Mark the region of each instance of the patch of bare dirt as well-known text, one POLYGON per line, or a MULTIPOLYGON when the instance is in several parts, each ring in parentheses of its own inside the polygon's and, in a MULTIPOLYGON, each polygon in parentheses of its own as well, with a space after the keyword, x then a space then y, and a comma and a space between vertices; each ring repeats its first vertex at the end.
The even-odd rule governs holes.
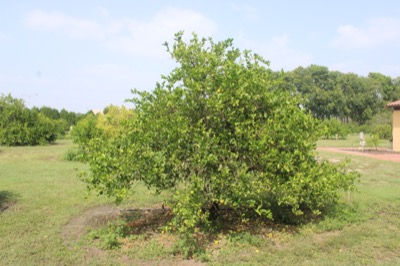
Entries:
POLYGON ((42 159, 45 161, 54 162, 59 161, 59 158, 56 156, 48 156, 42 159))
POLYGON ((69 245, 80 239, 86 234, 89 229, 97 228, 108 223, 108 222, 118 218, 120 215, 121 210, 113 206, 101 206, 89 209, 77 216, 72 218, 62 229, 62 237, 66 244, 69 245))
POLYGON ((205 265, 207 264, 198 261, 192 260, 160 260, 152 261, 136 260, 132 260, 129 265, 148 266, 198 266, 205 265))
POLYGON ((173 217, 172 212, 168 209, 130 209, 124 211, 121 216, 128 222, 126 226, 129 228, 129 234, 139 234, 156 232, 162 226, 166 225, 173 217))
MULTIPOLYGON (((155 208, 141 209, 121 209, 114 206, 105 205, 89 209, 71 219, 62 229, 62 238, 68 246, 71 246, 82 238, 87 233, 89 229, 98 228, 105 225, 109 222, 118 219, 118 218, 125 219, 131 234, 147 234, 149 238, 156 233, 159 227, 166 224, 172 217, 172 215, 168 209, 155 208)), ((205 264, 194 260, 144 260, 132 259, 125 255, 122 255, 118 260, 120 264, 125 265, 180 265, 184 266, 201 265, 205 264)), ((84 261, 89 262, 93 259, 107 259, 109 256, 109 252, 94 246, 88 246, 84 247, 86 252, 84 261)))
POLYGON ((143 234, 156 232, 160 226, 164 225, 173 218, 170 210, 166 209, 149 208, 147 209, 122 209, 112 206, 105 205, 93 208, 87 210, 77 216, 72 218, 62 229, 62 238, 67 244, 71 244, 84 236, 90 228, 91 229, 98 228, 107 224, 108 222, 113 221, 119 218, 123 219, 127 222, 126 226, 129 230, 129 234, 143 234))
POLYGON ((318 233, 320 234, 315 234, 314 237, 315 242, 319 243, 320 244, 324 243, 329 240, 334 238, 340 235, 340 231, 326 231, 328 232, 318 233))
POLYGON ((317 150, 325 151, 342 153, 351 155, 362 156, 380 160, 395 162, 400 162, 400 153, 394 152, 388 149, 365 149, 363 150, 347 148, 327 147, 318 147, 317 150))
POLYGON ((86 247, 86 251, 85 258, 86 261, 96 258, 96 259, 101 258, 103 259, 107 258, 108 255, 107 252, 96 247, 92 246, 88 247, 86 247))

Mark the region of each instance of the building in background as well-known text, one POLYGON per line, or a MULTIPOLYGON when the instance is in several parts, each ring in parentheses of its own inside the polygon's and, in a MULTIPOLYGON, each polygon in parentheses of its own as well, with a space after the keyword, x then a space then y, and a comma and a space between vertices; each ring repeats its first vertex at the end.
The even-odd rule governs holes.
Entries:
POLYGON ((392 102, 386 105, 386 107, 394 109, 393 110, 393 133, 392 131, 393 137, 393 151, 395 151, 400 152, 400 100, 397 101, 393 102, 392 102))

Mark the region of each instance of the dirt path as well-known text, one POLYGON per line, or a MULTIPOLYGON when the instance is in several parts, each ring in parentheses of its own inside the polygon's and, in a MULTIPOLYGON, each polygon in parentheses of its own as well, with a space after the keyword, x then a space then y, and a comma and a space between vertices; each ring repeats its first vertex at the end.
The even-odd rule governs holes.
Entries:
POLYGON ((395 162, 400 162, 400 153, 393 152, 390 150, 383 149, 377 150, 366 150, 362 151, 349 148, 325 147, 318 147, 317 150, 332 152, 335 152, 347 154, 372 158, 380 160, 395 162))

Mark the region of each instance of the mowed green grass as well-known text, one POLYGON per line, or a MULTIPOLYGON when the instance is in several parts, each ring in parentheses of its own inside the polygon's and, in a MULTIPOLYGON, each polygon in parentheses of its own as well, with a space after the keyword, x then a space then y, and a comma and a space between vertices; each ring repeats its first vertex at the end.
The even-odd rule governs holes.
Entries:
MULTIPOLYGON (((35 147, 0 147, 0 210, 0 265, 54 265, 91 264, 91 260, 86 258, 87 252, 77 241, 75 246, 69 246, 64 243, 62 235, 64 226, 74 217, 79 215, 86 210, 101 205, 113 205, 113 201, 104 197, 91 196, 87 197, 85 184, 77 176, 80 171, 86 170, 87 166, 81 163, 65 161, 63 156, 71 146, 71 141, 61 141, 54 145, 35 147)), ((153 197, 144 187, 139 187, 138 195, 126 203, 130 206, 153 204, 160 201, 160 197, 153 197)), ((102 263, 113 263, 113 259, 105 259, 102 263)), ((93 257, 93 263, 97 262, 98 258, 93 257)))
MULTIPOLYGON (((86 198, 85 184, 77 177, 77 172, 88 169, 86 165, 63 160, 63 156, 72 145, 70 141, 61 141, 55 145, 36 147, 0 147, 0 265, 7 265, 149 265, 162 265, 197 264, 224 265, 400 265, 400 163, 393 163, 355 156, 351 157, 351 168, 360 172, 361 176, 357 192, 343 193, 343 199, 347 205, 321 221, 296 227, 269 224, 254 234, 247 231, 216 234, 206 245, 205 253, 188 262, 172 252, 171 242, 177 241, 176 237, 156 232, 146 236, 137 235, 124 239, 120 239, 121 245, 117 248, 109 250, 98 249, 98 243, 88 237, 83 236, 71 241, 66 241, 64 234, 69 222, 99 206, 108 205, 113 206, 113 201, 104 197, 90 196, 86 198)), ((156 196, 139 184, 134 192, 121 208, 160 207, 166 195, 156 196)), ((335 161, 344 159, 345 155, 320 151, 319 157, 335 161)))
MULTIPOLYGON (((349 134, 346 139, 321 139, 317 141, 317 146, 322 147, 343 147, 352 148, 356 149, 360 147, 360 141, 359 134, 349 134)), ((392 143, 387 140, 380 140, 378 144, 378 148, 390 148, 392 147, 392 143)), ((365 148, 368 149, 373 149, 376 147, 372 147, 368 142, 369 135, 368 134, 364 134, 364 138, 366 142, 365 144, 365 148)))
MULTIPOLYGON (((2 205, 8 207, 0 213, 0 261, 6 265, 31 265, 58 264, 71 264, 78 261, 83 253, 78 249, 72 252, 63 243, 61 236, 62 227, 73 216, 85 209, 98 203, 94 200, 84 201, 84 185, 77 180, 75 169, 82 169, 86 167, 82 164, 63 161, 63 154, 67 149, 68 145, 65 141, 55 145, 40 147, 0 147, 0 193, 4 195, 2 199, 2 205)), ((103 199, 99 203, 106 203, 103 199)))

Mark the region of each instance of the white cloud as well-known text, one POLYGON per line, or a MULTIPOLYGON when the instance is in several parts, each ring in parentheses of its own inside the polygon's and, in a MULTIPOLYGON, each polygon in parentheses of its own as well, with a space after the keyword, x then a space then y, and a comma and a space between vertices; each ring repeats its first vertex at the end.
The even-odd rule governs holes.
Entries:
POLYGON ((78 38, 82 38, 86 37, 91 38, 102 38, 104 35, 101 25, 94 21, 86 19, 75 18, 56 11, 50 11, 34 10, 29 13, 26 18, 26 24, 29 28, 37 30, 55 30, 63 32, 67 34, 71 37, 78 38))
POLYGON ((161 45, 166 41, 171 41, 176 32, 183 30, 187 33, 195 32, 200 36, 210 36, 216 31, 217 27, 213 21, 200 13, 185 9, 177 8, 168 8, 158 12, 150 21, 127 20, 123 21, 124 28, 128 29, 129 35, 120 35, 110 40, 107 45, 114 50, 126 52, 133 55, 140 55, 153 56, 157 57, 165 54, 165 48, 161 45))
MULTIPOLYGON (((51 30, 64 32, 71 37, 89 37, 103 40, 102 44, 114 51, 125 53, 132 55, 141 55, 158 57, 165 54, 165 48, 161 45, 166 41, 172 41, 175 32, 183 30, 187 33, 195 32, 200 36, 210 36, 216 31, 217 27, 215 22, 200 13, 186 9, 178 8, 167 8, 158 12, 149 21, 144 21, 132 19, 114 20, 109 19, 102 24, 94 20, 83 19, 72 17, 56 11, 48 12, 49 11, 36 10, 29 13, 26 19, 27 26, 36 30, 51 30)), ((109 15, 107 9, 99 7, 94 11, 105 16, 109 15)))
POLYGON ((258 20, 258 10, 255 8, 247 4, 240 5, 234 4, 231 5, 231 6, 233 10, 242 13, 242 14, 243 17, 249 20, 254 21, 258 20))
POLYGON ((349 25, 344 25, 339 27, 337 31, 338 35, 331 43, 332 47, 347 49, 372 49, 381 46, 394 43, 399 45, 400 41, 400 19, 392 18, 376 18, 368 21, 363 25, 359 26, 349 25))
POLYGON ((256 53, 260 54, 266 59, 270 61, 272 69, 277 70, 283 69, 286 70, 291 70, 299 66, 309 66, 312 62, 312 57, 311 55, 295 49, 290 46, 290 41, 288 35, 275 36, 268 40, 261 41, 257 40, 252 40, 246 37, 241 34, 238 39, 241 46, 251 50, 256 53))

